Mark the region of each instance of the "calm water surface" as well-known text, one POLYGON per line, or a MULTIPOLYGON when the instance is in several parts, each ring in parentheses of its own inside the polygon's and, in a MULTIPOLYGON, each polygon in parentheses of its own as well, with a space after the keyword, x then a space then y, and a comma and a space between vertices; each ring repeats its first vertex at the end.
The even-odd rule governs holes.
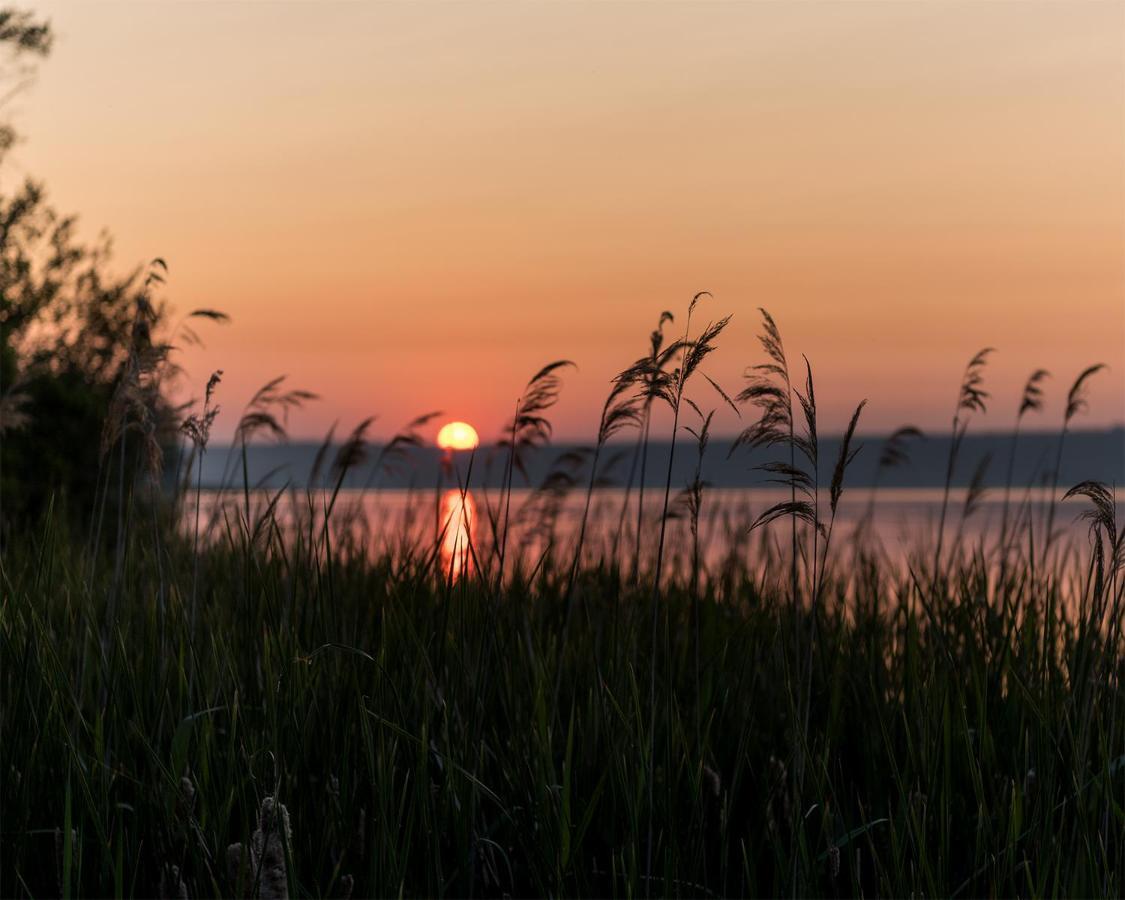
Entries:
MULTIPOLYGON (((444 570, 455 576, 495 558, 503 537, 506 502, 500 490, 445 490, 342 491, 333 510, 330 529, 335 546, 377 553, 433 555, 436 547, 444 570)), ((686 496, 672 492, 665 544, 665 563, 675 573, 689 570, 696 546, 704 574, 717 572, 723 565, 740 564, 750 568, 774 546, 788 545, 789 520, 751 531, 749 525, 771 505, 790 499, 787 489, 711 489, 704 492, 697 532, 693 535, 686 496)), ((834 548, 846 549, 860 537, 891 561, 932 554, 943 500, 940 489, 857 489, 842 496, 832 531, 834 548)), ((506 555, 512 564, 530 568, 572 560, 587 498, 582 490, 551 492, 516 489, 511 494, 506 555)), ((588 564, 616 558, 630 566, 638 551, 642 566, 654 565, 664 491, 647 488, 638 542, 638 491, 599 489, 592 495, 583 543, 583 561, 588 564)), ((944 534, 945 547, 983 546, 988 552, 998 547, 1004 519, 1003 490, 989 491, 966 510, 967 489, 954 489, 950 494, 944 534)), ((298 490, 283 493, 251 492, 251 516, 257 520, 277 496, 273 509, 281 531, 291 539, 309 528, 318 538, 323 532, 323 513, 331 497, 327 492, 298 490)), ((1026 545, 1029 538, 1042 545, 1049 509, 1047 490, 1014 488, 1008 506, 1009 534, 1026 545)), ((203 528, 212 537, 234 526, 245 508, 242 492, 204 493, 201 501, 203 528)), ((1061 546, 1086 547, 1087 526, 1076 518, 1086 507, 1081 500, 1057 504, 1053 522, 1061 546)), ((827 526, 831 513, 824 495, 820 513, 827 526)), ((188 503, 188 527, 194 521, 194 506, 188 503)), ((1125 501, 1117 503, 1119 517, 1125 520, 1125 501)))

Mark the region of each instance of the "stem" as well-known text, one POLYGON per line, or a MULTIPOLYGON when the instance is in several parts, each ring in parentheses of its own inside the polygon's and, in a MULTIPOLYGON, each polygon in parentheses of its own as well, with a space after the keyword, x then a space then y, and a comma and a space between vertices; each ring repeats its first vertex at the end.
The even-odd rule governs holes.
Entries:
POLYGON ((517 438, 516 431, 518 425, 520 401, 517 400, 510 439, 509 452, 505 470, 504 499, 504 522, 498 564, 497 587, 502 586, 510 520, 510 507, 516 443, 517 438))
POLYGON ((632 580, 637 584, 640 576, 640 562, 641 540, 643 521, 643 509, 651 419, 651 398, 646 402, 645 411, 641 459, 640 477, 638 489, 637 524, 635 538, 635 547, 632 580))
POLYGON ((1044 563, 1046 564, 1048 553, 1053 541, 1053 525, 1056 509, 1056 498, 1064 446, 1068 428, 1068 422, 1064 420, 1057 447, 1056 459, 1053 471, 1046 524, 1046 533, 1044 537, 1044 563))
POLYGON ((630 495, 637 472, 644 435, 643 425, 638 431, 637 443, 633 452, 618 524, 612 546, 611 558, 614 564, 619 563, 620 543, 623 533, 626 516, 628 512, 630 495))
POLYGON ((554 706, 557 702, 561 683, 562 666, 567 644, 573 609, 573 592, 582 553, 600 453, 603 445, 599 441, 594 451, 583 511, 575 551, 564 597, 565 615, 559 650, 554 689, 554 706))
POLYGON ((654 819, 653 792, 655 769, 656 671, 659 607, 663 555, 675 449, 678 426, 679 404, 680 396, 678 392, 676 404, 673 409, 673 427, 661 520, 651 602, 652 621, 651 636, 650 685, 650 748, 648 782, 648 798, 649 814, 646 859, 646 891, 651 891, 654 819))
POLYGON ((1014 468, 1021 421, 1022 416, 1017 416, 1010 448, 1002 511, 1002 516, 1000 542, 1000 568, 998 588, 1003 589, 1006 579, 1008 551, 1009 507, 1011 489, 1014 477, 1014 468))
POLYGON ((964 426, 960 424, 958 414, 954 415, 950 449, 948 457, 946 472, 934 560, 931 593, 936 591, 940 568, 940 562, 943 548, 944 526, 946 519, 951 482, 956 463, 961 438, 964 433, 964 426))
POLYGON ((202 469, 205 452, 205 448, 201 444, 198 448, 197 463, 196 504, 193 534, 193 572, 190 617, 189 625, 191 633, 194 634, 197 609, 197 595, 199 564, 199 532, 201 501, 201 481, 202 469))

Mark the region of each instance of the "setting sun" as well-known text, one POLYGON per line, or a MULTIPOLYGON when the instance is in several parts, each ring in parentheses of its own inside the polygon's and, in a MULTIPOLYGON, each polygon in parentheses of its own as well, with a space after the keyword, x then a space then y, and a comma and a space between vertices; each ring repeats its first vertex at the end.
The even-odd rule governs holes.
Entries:
POLYGON ((476 448, 479 444, 479 439, 476 430, 466 422, 456 421, 444 425, 440 430, 437 436, 437 446, 445 450, 470 450, 476 448))

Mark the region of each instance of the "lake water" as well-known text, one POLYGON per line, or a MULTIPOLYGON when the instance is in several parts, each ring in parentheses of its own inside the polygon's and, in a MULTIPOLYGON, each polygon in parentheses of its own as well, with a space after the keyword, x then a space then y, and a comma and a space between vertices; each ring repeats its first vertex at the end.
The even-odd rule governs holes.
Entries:
MULTIPOLYGON (((512 490, 510 506, 499 488, 463 492, 449 487, 438 490, 341 491, 332 512, 330 532, 337 551, 438 558, 445 573, 455 577, 479 567, 492 570, 504 545, 506 572, 519 565, 525 572, 571 563, 581 529, 586 499, 585 490, 553 491, 512 490), (503 540, 505 520, 509 523, 507 541, 503 540)), ((750 526, 769 506, 789 500, 788 490, 776 488, 723 488, 704 491, 695 535, 686 496, 672 492, 663 563, 672 576, 690 573, 696 548, 702 577, 716 576, 726 567, 756 569, 789 544, 790 526, 788 518, 752 531, 750 526)), ((903 562, 915 555, 932 560, 942 502, 942 490, 928 487, 846 491, 840 501, 832 529, 832 547, 845 554, 859 541, 889 562, 903 562)), ((592 495, 581 547, 584 565, 615 559, 630 569, 638 555, 642 569, 655 565, 664 491, 647 487, 637 541, 637 490, 598 489, 592 495)), ((955 488, 950 493, 943 538, 944 548, 982 546, 986 552, 996 552, 1004 529, 1003 489, 989 491, 966 511, 967 489, 955 488)), ((286 540, 294 538, 298 530, 320 537, 330 492, 299 489, 279 492, 256 491, 251 493, 251 521, 256 522, 274 500, 273 513, 286 540)), ((1049 491, 1039 488, 1013 488, 1008 509, 1008 535, 1026 547, 1030 538, 1041 548, 1049 512, 1049 491)), ((241 492, 205 492, 200 505, 204 534, 212 538, 238 526, 246 502, 241 492)), ((1088 552, 1087 524, 1076 517, 1088 507, 1083 499, 1058 503, 1054 516, 1056 547, 1088 552)), ((820 516, 826 527, 831 516, 826 490, 820 504, 820 516)), ((188 501, 185 513, 190 528, 194 518, 194 505, 188 501)), ((1125 503, 1117 503, 1119 520, 1125 520, 1125 503)))

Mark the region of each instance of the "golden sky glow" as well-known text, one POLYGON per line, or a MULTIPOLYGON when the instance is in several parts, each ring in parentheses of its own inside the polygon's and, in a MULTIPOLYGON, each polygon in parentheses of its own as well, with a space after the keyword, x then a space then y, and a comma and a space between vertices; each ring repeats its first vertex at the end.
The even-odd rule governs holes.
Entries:
MULTIPOLYGON (((988 428, 1009 426, 1024 378, 1040 365, 1054 373, 1041 426, 1055 426, 1069 381, 1089 362, 1107 362, 1115 371, 1092 382, 1090 425, 1122 421, 1125 390, 1125 8, 1115 3, 744 3, 515 4, 41 3, 59 35, 35 85, 8 106, 25 138, 7 169, 44 179, 57 206, 80 214, 87 236, 110 229, 121 265, 161 255, 170 262, 169 297, 179 308, 220 307, 235 320, 185 357, 198 394, 212 369, 223 368, 221 435, 254 388, 278 373, 325 397, 291 422, 297 434, 311 437, 376 412, 385 433, 429 408, 474 422, 488 441, 499 433, 526 378, 552 358, 576 360, 554 417, 562 438, 591 434, 611 375, 640 355, 662 309, 680 314, 695 291, 711 290, 696 317, 735 315, 707 371, 733 393, 746 365, 759 362, 757 306, 766 306, 778 321, 791 357, 812 359, 827 429, 842 426, 856 401, 867 396, 866 431, 911 422, 933 430, 948 427, 962 366, 983 345, 1000 348, 986 376, 993 397, 988 428)), ((725 412, 715 430, 734 430, 725 412)))

